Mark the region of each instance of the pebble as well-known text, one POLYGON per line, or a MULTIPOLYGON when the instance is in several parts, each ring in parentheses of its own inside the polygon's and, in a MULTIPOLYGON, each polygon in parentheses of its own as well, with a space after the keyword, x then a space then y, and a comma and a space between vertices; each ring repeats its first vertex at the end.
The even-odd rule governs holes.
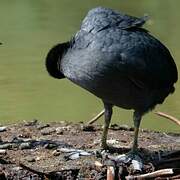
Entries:
POLYGON ((80 150, 80 155, 83 156, 88 156, 92 155, 92 153, 84 151, 83 149, 81 152, 80 150))
POLYGON ((72 128, 73 127, 69 125, 67 126, 59 127, 61 128, 65 131, 70 131, 72 128))
POLYGON ((119 128, 119 130, 132 131, 134 131, 134 128, 132 127, 127 126, 129 125, 120 125, 119 128))
POLYGON ((113 145, 121 143, 117 140, 115 139, 114 139, 109 139, 111 140, 107 140, 107 143, 113 145))
POLYGON ((55 128, 47 128, 42 130, 41 129, 41 134, 44 135, 49 135, 57 131, 56 130, 55 128))
POLYGON ((19 148, 19 144, 17 143, 12 143, 11 148, 11 149, 15 149, 19 148))
POLYGON ((38 161, 42 159, 38 156, 38 158, 37 156, 35 160, 38 161))
POLYGON ((7 127, 3 126, 5 127, 0 127, 0 132, 3 132, 7 130, 7 127))
POLYGON ((50 124, 41 124, 37 126, 37 129, 41 130, 42 129, 49 127, 50 127, 50 124))
POLYGON ((0 155, 5 155, 6 154, 6 150, 4 149, 0 149, 0 155))
POLYGON ((57 129, 56 127, 56 132, 58 135, 62 135, 64 132, 64 128, 62 127, 58 127, 57 129))
POLYGON ((23 143, 22 142, 19 146, 19 149, 22 149, 20 150, 25 149, 30 149, 31 148, 31 144, 27 142, 23 143))
POLYGON ((127 126, 129 125, 123 124, 125 125, 112 124, 110 128, 114 130, 121 130, 130 131, 134 131, 134 128, 132 127, 127 126))
POLYGON ((49 149, 57 148, 58 145, 54 143, 47 143, 49 144, 45 144, 44 147, 44 148, 49 149))
POLYGON ((13 167, 12 170, 17 171, 22 170, 24 168, 17 166, 15 167, 13 167))
POLYGON ((77 150, 73 148, 58 148, 58 151, 65 153, 76 152, 77 150))
MULTIPOLYGON (((73 160, 79 158, 81 156, 89 156, 93 154, 91 153, 80 149, 66 148, 60 148, 56 150, 58 152, 62 152, 67 153, 69 154, 64 156, 66 160, 71 160, 69 159, 73 160)), ((53 152, 56 153, 55 151, 53 152)))
POLYGON ((74 160, 79 158, 80 157, 80 153, 78 151, 77 153, 75 152, 71 153, 69 153, 69 154, 64 156, 65 159, 68 160, 74 160))
POLYGON ((12 148, 12 144, 8 143, 4 144, 0 144, 0 149, 8 149, 12 148))
POLYGON ((132 166, 135 172, 141 172, 143 167, 143 164, 140 162, 136 160, 132 160, 131 164, 132 162, 132 166))
POLYGON ((22 143, 23 141, 24 140, 20 138, 15 136, 15 138, 14 136, 11 142, 16 143, 22 143))
POLYGON ((58 156, 62 153, 60 151, 56 150, 55 150, 51 153, 55 156, 58 156))
POLYGON ((26 120, 24 126, 32 126, 37 125, 38 121, 37 119, 33 119, 32 121, 26 122, 26 120))

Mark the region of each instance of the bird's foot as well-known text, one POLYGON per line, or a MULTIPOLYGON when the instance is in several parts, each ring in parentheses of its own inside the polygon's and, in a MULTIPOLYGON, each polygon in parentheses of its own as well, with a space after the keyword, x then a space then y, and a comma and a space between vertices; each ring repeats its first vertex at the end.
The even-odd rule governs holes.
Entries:
POLYGON ((101 149, 104 150, 109 150, 109 148, 110 148, 106 142, 107 141, 104 142, 103 140, 101 143, 101 149))
POLYGON ((114 161, 118 164, 122 164, 131 165, 134 170, 134 171, 138 171, 141 172, 143 167, 143 161, 139 152, 137 151, 139 150, 132 150, 126 154, 122 154, 114 157, 115 156, 111 157, 113 156, 108 156, 108 158, 114 161))
POLYGON ((141 160, 140 156, 140 152, 136 149, 137 150, 131 150, 127 153, 125 155, 129 160, 130 161, 134 160, 132 159, 140 158, 141 160))

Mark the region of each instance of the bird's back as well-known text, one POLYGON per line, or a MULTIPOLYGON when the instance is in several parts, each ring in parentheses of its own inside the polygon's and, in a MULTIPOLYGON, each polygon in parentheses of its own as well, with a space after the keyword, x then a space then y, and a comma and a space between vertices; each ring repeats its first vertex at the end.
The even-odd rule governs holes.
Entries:
POLYGON ((177 79, 177 69, 173 59, 168 50, 162 43, 152 36, 145 30, 140 27, 145 23, 145 19, 133 17, 105 8, 97 8, 90 11, 83 21, 80 31, 76 34, 71 43, 71 46, 62 60, 62 70, 66 77, 103 99, 109 101, 113 104, 127 108, 137 108, 134 106, 140 102, 142 107, 145 103, 147 107, 146 109, 151 108, 158 103, 162 103, 164 99, 169 93, 175 91, 173 86, 177 79))

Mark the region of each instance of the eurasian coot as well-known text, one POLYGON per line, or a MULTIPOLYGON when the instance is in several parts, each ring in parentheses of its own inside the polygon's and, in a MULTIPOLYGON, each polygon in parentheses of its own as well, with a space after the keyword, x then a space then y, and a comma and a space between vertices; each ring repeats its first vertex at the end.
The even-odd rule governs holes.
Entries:
POLYGON ((146 18, 136 18, 117 11, 106 8, 98 7, 89 11, 82 23, 80 29, 73 37, 70 41, 58 44, 49 51, 46 60, 46 64, 47 70, 52 77, 60 79, 65 77, 103 100, 105 111, 105 119, 104 128, 102 136, 102 147, 107 148, 106 139, 107 141, 107 134, 112 114, 112 107, 117 106, 126 109, 133 109, 134 111, 133 119, 135 128, 134 133, 134 141, 132 151, 136 152, 138 145, 138 134, 141 118, 144 114, 153 109, 157 104, 161 104, 169 94, 175 92, 174 84, 177 80, 177 68, 171 55, 167 48, 158 40, 151 35, 147 30, 141 27, 146 22, 146 18))

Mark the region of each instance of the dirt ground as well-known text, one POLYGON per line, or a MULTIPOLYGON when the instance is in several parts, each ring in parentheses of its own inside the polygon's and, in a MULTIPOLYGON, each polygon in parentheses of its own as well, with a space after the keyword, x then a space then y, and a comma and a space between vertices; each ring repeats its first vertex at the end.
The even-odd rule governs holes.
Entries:
POLYGON ((115 179, 137 179, 137 175, 151 173, 163 169, 171 168, 174 172, 170 175, 158 176, 152 179, 174 179, 180 179, 180 134, 175 134, 171 133, 167 134, 163 133, 150 131, 141 129, 139 136, 139 140, 140 154, 143 160, 144 165, 141 171, 134 171, 129 165, 119 165, 110 158, 110 156, 116 156, 123 153, 127 153, 130 149, 133 139, 133 128, 127 127, 126 125, 120 126, 115 124, 110 127, 108 134, 108 142, 115 148, 103 153, 100 149, 100 142, 102 131, 102 127, 99 125, 86 125, 81 123, 75 124, 63 122, 46 124, 43 124, 34 119, 33 121, 10 125, 4 127, 0 127, 0 179, 21 179, 25 180, 54 179, 107 179, 107 169, 109 166, 113 166, 115 170, 115 179))

